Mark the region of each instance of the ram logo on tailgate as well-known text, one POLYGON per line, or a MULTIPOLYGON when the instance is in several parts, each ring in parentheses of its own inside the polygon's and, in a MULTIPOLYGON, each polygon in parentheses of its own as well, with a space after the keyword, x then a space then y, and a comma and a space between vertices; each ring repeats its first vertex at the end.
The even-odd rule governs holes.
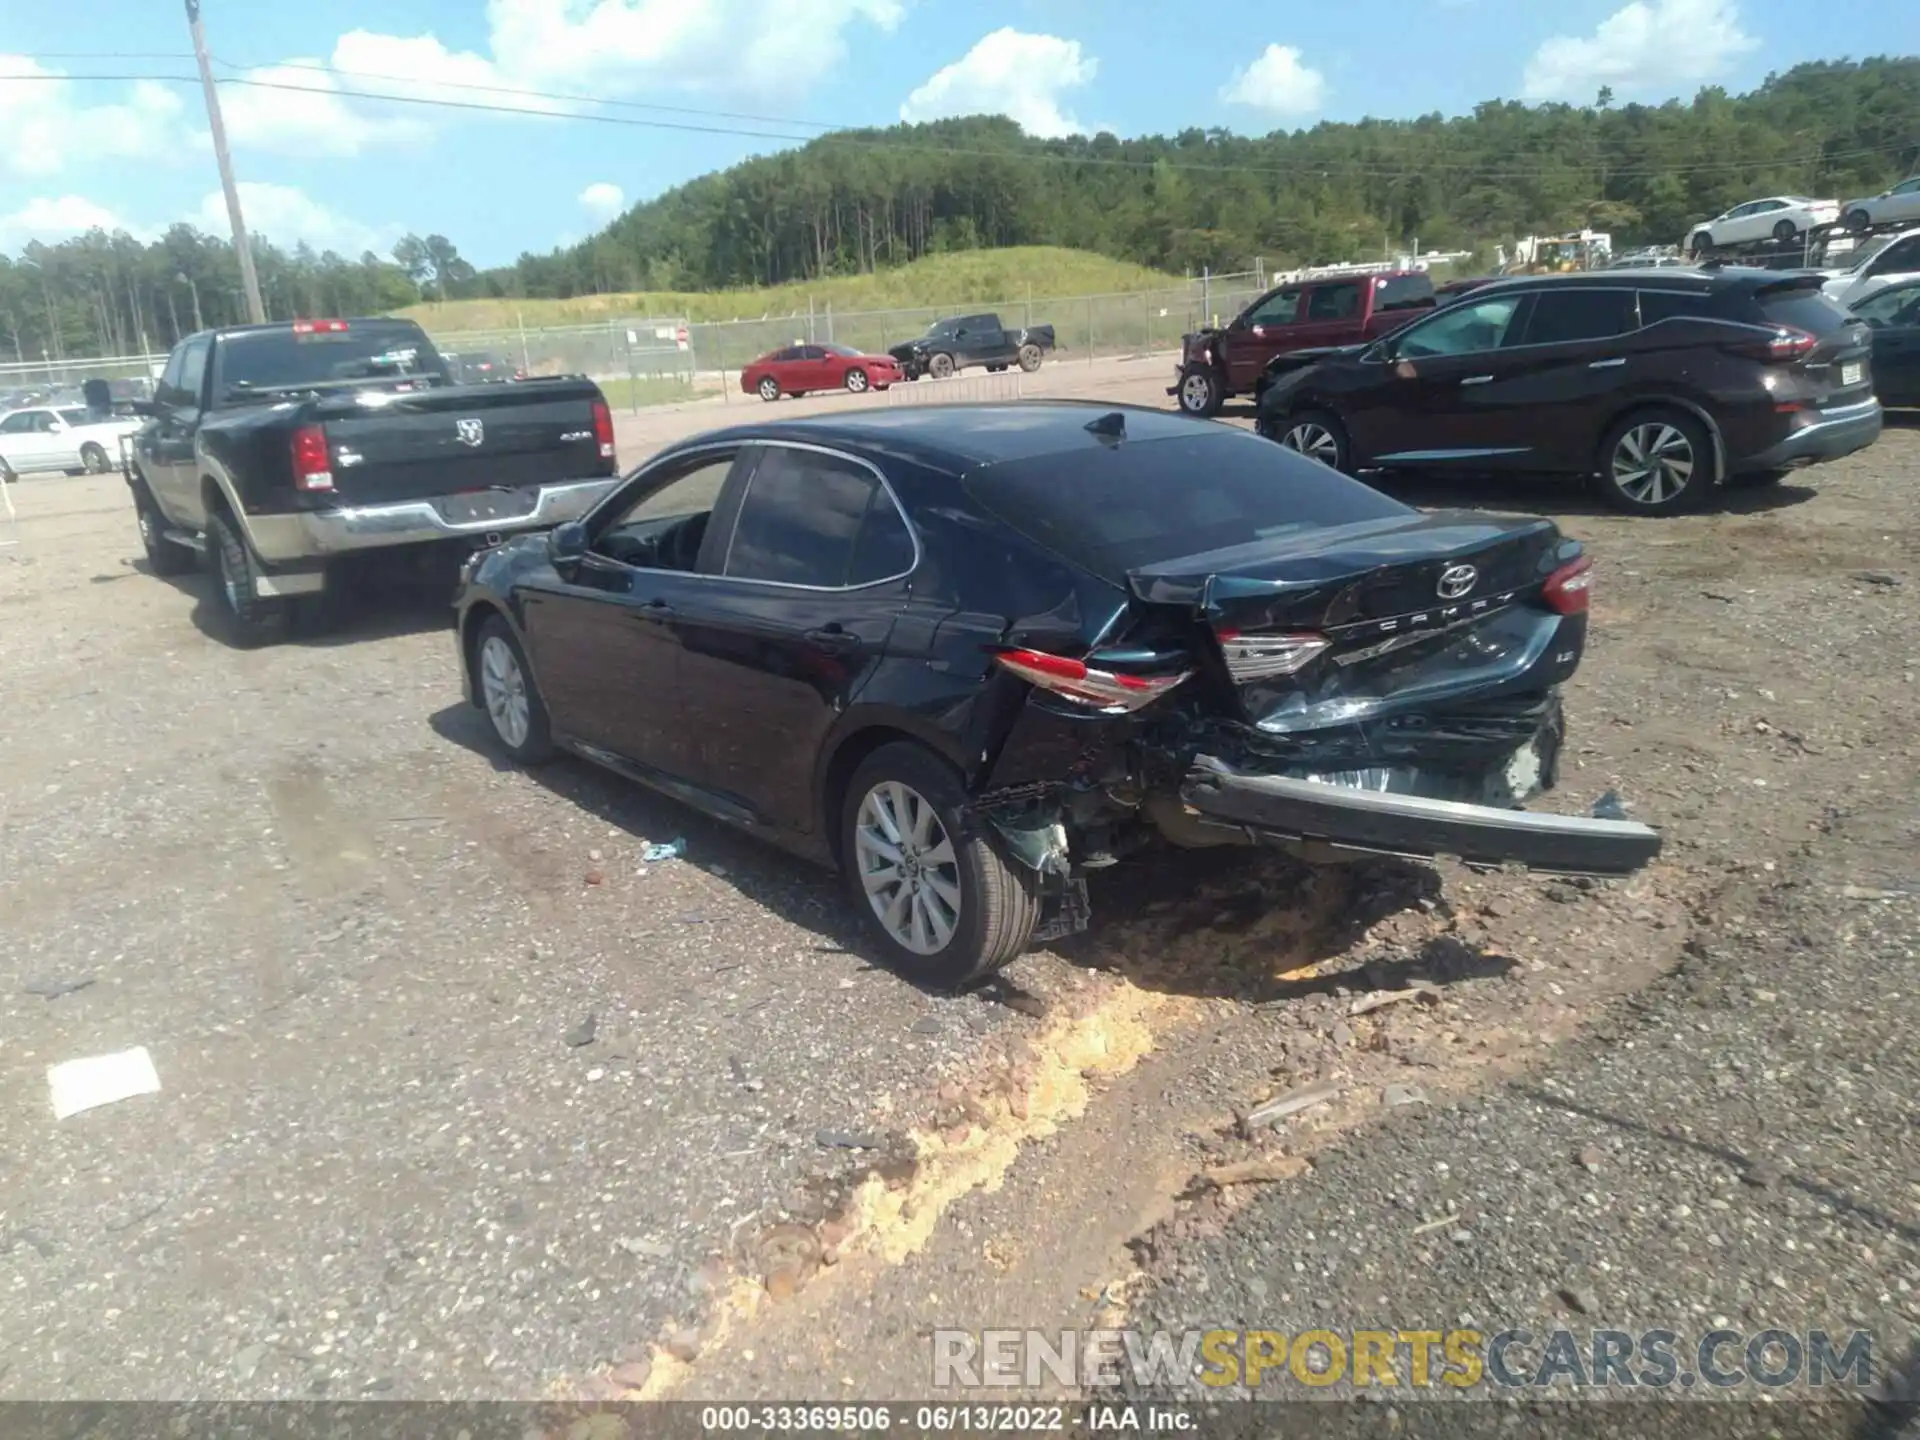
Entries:
POLYGON ((484 423, 478 418, 463 418, 456 421, 456 431, 459 442, 471 447, 479 447, 484 441, 484 423))

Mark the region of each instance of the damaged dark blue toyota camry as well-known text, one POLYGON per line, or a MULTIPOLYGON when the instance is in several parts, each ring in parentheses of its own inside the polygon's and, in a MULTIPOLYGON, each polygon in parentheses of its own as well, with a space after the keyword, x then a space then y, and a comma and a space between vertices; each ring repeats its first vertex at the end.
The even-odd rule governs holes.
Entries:
POLYGON ((671 447, 629 476, 583 520, 479 554, 468 565, 457 607, 466 689, 509 756, 531 764, 564 748, 839 870, 889 962, 921 982, 959 987, 995 971, 1031 944, 1087 925, 1085 874, 1144 844, 1281 846, 1316 862, 1376 853, 1601 875, 1632 873, 1659 852, 1659 834, 1629 821, 1528 813, 1521 802, 1553 784, 1563 731, 1559 690, 1583 654, 1591 573, 1583 550, 1547 520, 1418 512, 1300 455, 1229 426, 1150 410, 1052 403, 894 409, 728 429, 671 447))

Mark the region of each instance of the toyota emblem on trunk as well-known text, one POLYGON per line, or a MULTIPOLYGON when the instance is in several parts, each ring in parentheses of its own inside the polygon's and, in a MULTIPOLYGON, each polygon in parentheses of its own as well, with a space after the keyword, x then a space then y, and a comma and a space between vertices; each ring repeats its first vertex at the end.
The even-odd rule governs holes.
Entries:
POLYGON ((1437 592, 1440 597, 1446 599, 1458 599, 1468 594, 1475 586, 1478 576, 1477 568, 1471 565, 1463 564, 1448 567, 1442 571, 1438 581, 1437 592))
POLYGON ((463 418, 456 421, 457 438, 459 442, 471 447, 478 447, 483 443, 484 433, 483 421, 476 418, 463 418))

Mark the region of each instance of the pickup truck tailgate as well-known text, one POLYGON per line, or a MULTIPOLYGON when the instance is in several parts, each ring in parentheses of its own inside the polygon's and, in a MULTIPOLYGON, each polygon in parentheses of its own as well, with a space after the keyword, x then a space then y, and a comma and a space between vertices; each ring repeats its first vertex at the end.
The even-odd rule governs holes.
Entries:
POLYGON ((589 380, 558 379, 395 392, 373 392, 323 401, 315 416, 327 436, 335 496, 350 505, 432 498, 482 490, 524 491, 539 485, 612 474, 611 433, 604 402, 589 380))

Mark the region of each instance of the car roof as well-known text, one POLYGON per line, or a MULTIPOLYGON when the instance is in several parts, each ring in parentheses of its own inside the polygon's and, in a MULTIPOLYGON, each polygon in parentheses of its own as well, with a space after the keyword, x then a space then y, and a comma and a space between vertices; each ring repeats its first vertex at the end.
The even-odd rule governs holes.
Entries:
POLYGON ((1812 276, 1818 272, 1803 270, 1778 270, 1741 266, 1718 268, 1671 267, 1614 269, 1548 275, 1503 277, 1484 287, 1489 291, 1520 292, 1567 287, 1606 287, 1637 279, 1657 281, 1661 288, 1697 290, 1702 293, 1760 288, 1792 280, 1796 276, 1812 276))
POLYGON ((699 436, 688 445, 787 440, 895 455, 930 468, 959 475, 982 465, 1035 458, 1113 444, 1112 436, 1093 433, 1087 426, 1115 412, 1122 416, 1124 443, 1238 433, 1212 422, 1150 407, 1091 401, 1055 400, 996 404, 900 406, 854 414, 837 414, 739 426, 699 436))

